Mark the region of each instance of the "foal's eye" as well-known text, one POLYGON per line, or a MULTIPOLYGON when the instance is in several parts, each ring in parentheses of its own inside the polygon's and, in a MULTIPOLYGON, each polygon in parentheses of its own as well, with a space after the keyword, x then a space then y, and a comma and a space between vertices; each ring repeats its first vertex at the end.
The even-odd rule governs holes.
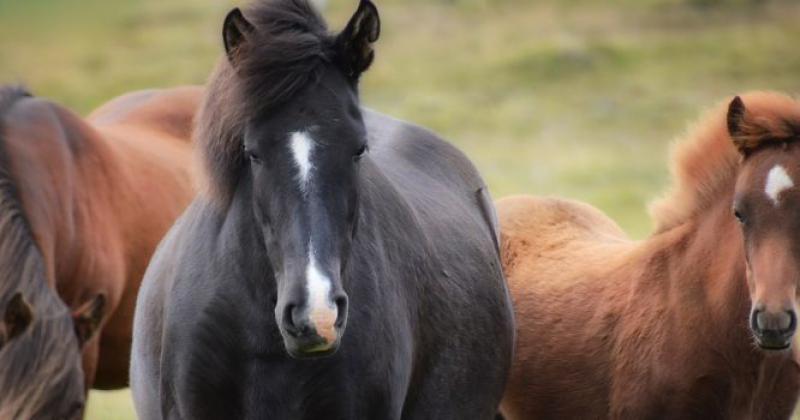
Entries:
POLYGON ((354 155, 355 160, 356 159, 360 159, 368 150, 368 146, 365 144, 359 147, 359 148, 354 155))
POLYGON ((738 209, 734 209, 734 214, 735 218, 740 222, 738 223, 744 224, 746 220, 743 214, 738 209))

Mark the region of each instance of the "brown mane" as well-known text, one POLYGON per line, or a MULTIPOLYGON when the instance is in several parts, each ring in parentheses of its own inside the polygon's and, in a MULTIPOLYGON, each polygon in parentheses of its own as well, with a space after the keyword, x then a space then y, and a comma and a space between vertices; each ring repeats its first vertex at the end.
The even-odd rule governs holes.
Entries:
POLYGON ((319 77, 321 64, 336 61, 335 38, 329 33, 325 22, 308 0, 268 0, 257 2, 242 11, 254 27, 250 40, 236 50, 236 70, 225 55, 220 59, 208 82, 206 95, 196 122, 195 140, 199 146, 200 160, 207 177, 205 187, 212 198, 224 205, 230 200, 244 162, 242 147, 242 139, 246 121, 256 115, 268 112, 284 103, 300 89, 319 77))
MULTIPOLYGON (((727 119, 728 101, 710 110, 673 149, 672 168, 673 184, 664 197, 653 203, 650 210, 658 232, 663 232, 683 223, 716 202, 722 194, 732 190, 742 157, 730 136, 727 119)), ((752 92, 741 96, 746 108, 746 115, 736 134, 736 142, 750 151, 766 145, 796 140, 800 134, 800 103, 788 96, 773 92, 752 92)))

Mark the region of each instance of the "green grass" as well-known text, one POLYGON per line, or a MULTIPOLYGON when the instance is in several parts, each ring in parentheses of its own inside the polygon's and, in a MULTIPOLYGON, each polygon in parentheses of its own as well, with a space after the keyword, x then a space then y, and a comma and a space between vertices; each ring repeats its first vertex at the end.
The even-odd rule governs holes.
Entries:
MULTIPOLYGON (((364 102, 375 109, 430 127, 458 145, 476 162, 497 197, 517 193, 555 194, 587 201, 611 215, 634 237, 644 237, 652 228, 645 207, 666 186, 669 143, 705 108, 730 95, 752 89, 772 89, 800 93, 799 4, 793 1, 739 0, 490 0, 380 0, 384 32, 377 49, 378 60, 363 82, 364 102)), ((30 0, 22 1, 0 0, 0 81, 25 81, 37 94, 51 97, 83 113, 114 96, 134 89, 203 82, 220 50, 220 21, 234 2, 181 0, 30 0)), ((94 393, 90 400, 89 419, 133 419, 127 392, 94 393)), ((334 27, 342 26, 356 0, 330 0, 327 13, 334 27)))

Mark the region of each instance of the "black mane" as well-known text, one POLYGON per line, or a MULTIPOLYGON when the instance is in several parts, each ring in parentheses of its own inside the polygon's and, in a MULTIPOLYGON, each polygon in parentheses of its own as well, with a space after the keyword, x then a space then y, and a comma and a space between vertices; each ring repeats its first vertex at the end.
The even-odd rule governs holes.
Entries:
POLYGON ((248 42, 237 53, 237 73, 241 81, 249 107, 263 112, 282 104, 310 82, 315 81, 319 76, 321 65, 335 60, 335 37, 328 33, 328 29, 324 20, 308 0, 268 0, 256 3, 243 11, 245 15, 255 28, 248 42))
POLYGON ((309 0, 262 0, 242 10, 244 15, 254 28, 247 41, 233 52, 237 64, 235 70, 224 54, 208 82, 205 100, 196 121, 195 141, 198 145, 207 174, 208 192, 215 201, 225 206, 229 202, 243 166, 242 139, 245 122, 255 115, 268 112, 283 104, 304 87, 320 78, 324 67, 339 63, 335 35, 329 33, 327 24, 309 0))

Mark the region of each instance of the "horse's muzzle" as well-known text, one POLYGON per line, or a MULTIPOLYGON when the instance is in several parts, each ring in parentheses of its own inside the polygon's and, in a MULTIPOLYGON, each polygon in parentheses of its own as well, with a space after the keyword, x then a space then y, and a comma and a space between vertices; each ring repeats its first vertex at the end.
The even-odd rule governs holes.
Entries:
POLYGON ((797 317, 794 310, 790 310, 773 313, 760 309, 754 309, 751 315, 751 319, 750 326, 757 343, 762 349, 776 351, 788 349, 791 345, 797 328, 797 317))
POLYGON ((343 294, 335 299, 331 308, 315 308, 311 310, 289 303, 284 308, 280 323, 280 328, 286 349, 290 356, 297 358, 314 358, 328 356, 337 352, 346 324, 348 309, 348 298, 343 294))

